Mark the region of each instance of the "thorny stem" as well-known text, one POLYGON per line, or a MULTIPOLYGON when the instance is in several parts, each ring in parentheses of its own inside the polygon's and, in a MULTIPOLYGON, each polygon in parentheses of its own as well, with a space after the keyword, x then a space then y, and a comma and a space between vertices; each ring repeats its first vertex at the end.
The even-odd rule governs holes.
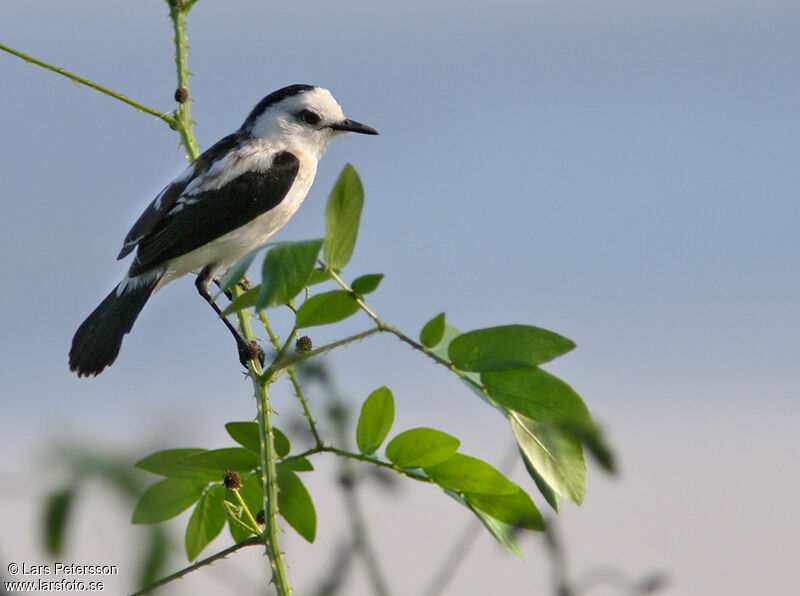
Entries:
POLYGON ((172 581, 179 579, 196 570, 209 565, 220 559, 226 558, 229 555, 245 547, 256 545, 263 544, 262 537, 254 536, 241 542, 194 563, 174 573, 148 585, 141 590, 134 593, 130 596, 140 596, 147 594, 160 587, 172 581))
POLYGON ((191 117, 191 104, 192 100, 189 94, 189 78, 191 74, 188 68, 188 37, 186 31, 186 16, 194 2, 179 0, 168 0, 170 11, 170 15, 173 25, 176 53, 175 57, 178 88, 185 91, 184 96, 174 112, 175 119, 180 125, 176 127, 181 137, 181 141, 187 151, 190 161, 195 160, 199 154, 199 146, 194 136, 193 127, 194 123, 191 117))
POLYGON ((418 481, 433 483, 435 482, 428 477, 412 471, 399 467, 392 463, 358 453, 351 452, 327 445, 324 445, 311 448, 301 453, 287 457, 282 461, 286 462, 309 457, 321 453, 330 453, 345 458, 359 461, 383 468, 388 469, 418 481))
MULTIPOLYGON (((295 391, 295 395, 300 402, 304 416, 308 422, 309 430, 315 442, 315 446, 321 446, 323 442, 316 427, 316 423, 309 409, 307 400, 303 392, 294 370, 288 364, 284 364, 278 370, 285 368, 290 381, 295 391)), ((258 311, 258 315, 261 322, 268 334, 270 342, 277 351, 280 350, 280 344, 277 336, 275 335, 267 318, 262 311, 258 311)))
POLYGON ((360 341, 370 336, 381 332, 381 328, 375 327, 353 335, 330 343, 313 350, 307 353, 294 356, 281 362, 275 370, 280 371, 286 368, 292 367, 299 363, 337 348, 345 346, 355 342, 360 341))
MULTIPOLYGON (((265 516, 265 531, 261 539, 265 545, 272 570, 272 579, 280 596, 290 596, 292 591, 286 566, 279 542, 280 529, 278 523, 277 496, 278 492, 276 462, 277 456, 274 445, 274 436, 271 417, 272 412, 269 400, 269 391, 270 377, 262 378, 261 366, 256 358, 249 362, 248 372, 253 384, 257 403, 262 476, 262 487, 265 516)), ((178 88, 185 91, 184 96, 175 111, 175 115, 182 142, 191 161, 199 156, 199 147, 194 137, 190 106, 188 56, 188 39, 186 31, 186 15, 196 0, 168 0, 170 9, 170 17, 173 23, 178 88)), ((250 321, 250 313, 241 310, 237 315, 239 327, 244 337, 249 341, 255 340, 250 321)), ((238 286, 233 288, 234 296, 238 296, 241 291, 238 286)))
POLYGON ((4 51, 20 58, 28 63, 33 64, 66 77, 76 83, 84 85, 120 101, 133 107, 140 111, 156 117, 165 122, 173 129, 179 130, 183 127, 179 121, 166 113, 163 113, 125 96, 64 69, 50 64, 18 51, 4 45, 0 44, 0 50, 4 51))
POLYGON ((491 401, 491 397, 488 393, 483 385, 471 378, 465 373, 457 368, 450 362, 442 358, 425 346, 415 341, 396 328, 385 323, 366 303, 363 298, 359 295, 345 282, 341 278, 333 269, 326 267, 326 270, 341 288, 352 295, 361 309, 374 321, 377 327, 376 332, 379 331, 390 333, 413 348, 421 352, 456 375, 463 381, 473 387, 474 389, 483 394, 491 401))
MULTIPOLYGON (((280 547, 277 498, 278 494, 276 461, 277 457, 274 444, 274 434, 271 417, 272 413, 269 398, 269 386, 273 379, 270 374, 262 374, 262 368, 257 358, 249 361, 248 373, 253 384, 257 402, 262 478, 263 501, 265 516, 265 529, 263 539, 266 546, 273 574, 272 579, 280 596, 289 596, 292 592, 284 557, 280 547)), ((239 326, 245 339, 249 341, 255 340, 251 324, 249 311, 245 310, 237 313, 239 326)), ((236 298, 242 291, 237 285, 232 290, 236 298)))
MULTIPOLYGON (((273 580, 280 596, 290 596, 292 591, 279 542, 280 529, 277 523, 277 484, 276 457, 269 399, 269 385, 274 379, 275 365, 285 355, 288 342, 264 377, 258 360, 249 361, 249 372, 257 398, 261 448, 262 482, 264 495, 265 527, 264 536, 256 536, 191 565, 148 586, 137 594, 144 594, 153 590, 246 546, 262 543, 266 545, 273 573, 273 580)), ((177 82, 183 96, 172 116, 156 110, 62 68, 57 67, 1 44, 0 49, 31 63, 66 77, 77 83, 89 87, 160 119, 179 132, 188 157, 192 161, 199 156, 199 146, 194 136, 190 105, 188 58, 188 38, 186 32, 186 16, 196 0, 168 0, 173 27, 176 52, 177 82)), ((238 315, 239 325, 245 338, 252 341, 254 337, 249 319, 249 313, 239 311, 238 315)), ((315 434, 316 443, 321 444, 319 436, 315 434)))

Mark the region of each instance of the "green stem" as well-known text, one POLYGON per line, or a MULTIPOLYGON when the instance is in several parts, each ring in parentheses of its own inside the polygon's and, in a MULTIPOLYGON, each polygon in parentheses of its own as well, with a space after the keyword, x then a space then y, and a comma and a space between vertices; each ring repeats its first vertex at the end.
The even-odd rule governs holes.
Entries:
POLYGON ((218 560, 226 557, 234 552, 248 546, 263 544, 261 537, 254 536, 208 557, 186 567, 174 573, 148 585, 141 590, 134 593, 130 596, 140 596, 147 594, 160 587, 175 580, 179 579, 192 572, 198 569, 209 565, 218 560))
MULTIPOLYGON (((317 424, 314 419, 308 406, 308 401, 293 369, 287 363, 286 368, 286 372, 293 387, 295 396, 300 401, 300 405, 303 409, 303 415, 308 423, 308 430, 314 439, 314 444, 318 446, 322 445, 322 440, 317 429, 317 424)), ((280 350, 280 345, 278 338, 272 330, 272 327, 263 311, 258 311, 258 317, 266 330, 269 337, 270 342, 276 350, 280 350)))
MULTIPOLYGON (((316 427, 316 423, 311 414, 307 400, 294 370, 286 365, 286 372, 294 389, 295 395, 298 399, 300 403, 309 427, 309 431, 314 439, 316 446, 321 446, 323 443, 316 427)), ((262 311, 258 311, 258 316, 269 337, 270 342, 278 352, 281 348, 278 338, 273 331, 267 318, 262 311)))
POLYGON ((191 74, 188 69, 188 38, 186 30, 186 16, 193 2, 184 2, 180 0, 169 0, 170 15, 173 25, 176 54, 175 57, 178 89, 183 89, 185 92, 174 113, 175 118, 179 125, 177 129, 181 136, 182 143, 187 151, 190 161, 195 160, 199 154, 199 147, 194 136, 193 129, 194 123, 191 116, 191 97, 189 93, 189 78, 191 74))
POLYGON ((251 528, 256 535, 260 534, 259 525, 242 496, 238 488, 233 491, 239 504, 242 508, 251 526, 251 528))
POLYGON ((373 457, 336 448, 332 446, 323 445, 311 448, 301 453, 285 458, 283 463, 297 459, 306 458, 319 453, 330 453, 345 458, 371 464, 383 468, 391 470, 395 472, 406 476, 415 480, 435 484, 433 480, 420 474, 400 467, 390 462, 384 461, 373 457))
POLYGON ((484 394, 487 398, 492 399, 483 385, 477 382, 462 371, 457 368, 451 363, 437 355, 433 351, 421 344, 415 341, 396 328, 387 324, 365 303, 364 299, 360 296, 345 282, 341 278, 334 270, 326 267, 326 269, 339 286, 346 291, 350 292, 359 306, 376 324, 377 330, 395 335, 399 339, 415 349, 423 353, 437 363, 443 366, 452 372, 465 382, 473 387, 478 391, 484 394))
MULTIPOLYGON (((278 493, 276 464, 277 456, 274 444, 274 434, 271 416, 272 412, 269 397, 269 386, 272 380, 270 375, 262 374, 262 367, 256 358, 249 362, 249 375, 253 384, 257 402, 262 478, 262 487, 265 518, 265 530, 263 538, 273 573, 272 580, 275 584, 279 596, 290 596, 292 592, 283 553, 280 547, 277 498, 278 493)), ((238 322, 244 338, 251 342, 255 340, 251 324, 249 311, 244 310, 237 313, 238 322)), ((241 289, 237 286, 233 287, 234 298, 241 294, 241 289)))
POLYGON ((345 346, 364 339, 370 336, 386 330, 376 327, 325 345, 304 354, 299 354, 283 361, 277 366, 276 371, 279 371, 285 368, 291 367, 304 361, 337 348, 345 346))
POLYGON ((166 113, 162 113, 141 103, 68 71, 62 68, 54 66, 45 62, 1 44, 0 45, 0 50, 7 52, 22 59, 28 63, 34 64, 68 78, 76 83, 84 85, 129 105, 140 111, 156 117, 167 123, 171 127, 177 130, 181 130, 181 124, 174 118, 166 113))

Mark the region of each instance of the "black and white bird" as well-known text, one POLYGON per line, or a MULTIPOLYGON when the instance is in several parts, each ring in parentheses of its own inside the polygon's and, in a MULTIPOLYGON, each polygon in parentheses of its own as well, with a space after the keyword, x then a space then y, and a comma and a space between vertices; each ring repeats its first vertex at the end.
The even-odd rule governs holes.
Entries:
MULTIPOLYGON (((342 132, 378 134, 373 128, 346 118, 341 108, 327 89, 298 83, 270 93, 257 104, 237 131, 225 137, 204 152, 158 195, 137 220, 126 237, 118 260, 136 250, 135 258, 123 279, 81 325, 74 336, 69 356, 69 368, 80 376, 96 376, 116 360, 123 340, 150 296, 168 283, 190 272, 197 273, 196 287, 201 296, 220 314, 209 292, 209 283, 247 253, 261 245, 287 222, 303 202, 313 182, 320 157, 332 139, 342 132)), ((245 362, 252 349, 228 320, 222 319, 236 338, 241 360, 245 362)))

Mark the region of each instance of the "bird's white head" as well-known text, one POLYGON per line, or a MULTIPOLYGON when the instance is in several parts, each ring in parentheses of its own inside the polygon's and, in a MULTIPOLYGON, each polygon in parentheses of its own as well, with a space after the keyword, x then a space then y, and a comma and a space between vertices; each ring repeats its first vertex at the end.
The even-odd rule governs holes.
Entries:
POLYGON ((244 133, 253 138, 261 138, 277 146, 304 148, 319 158, 330 141, 338 134, 345 132, 355 132, 365 134, 379 134, 373 128, 346 118, 340 106, 327 89, 309 85, 295 84, 278 90, 268 95, 257 104, 247 118, 241 128, 244 133))

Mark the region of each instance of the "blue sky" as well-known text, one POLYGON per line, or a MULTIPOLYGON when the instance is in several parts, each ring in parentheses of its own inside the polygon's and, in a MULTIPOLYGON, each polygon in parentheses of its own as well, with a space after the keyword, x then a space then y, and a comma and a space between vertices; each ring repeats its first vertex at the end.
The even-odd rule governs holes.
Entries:
MULTIPOLYGON (((261 96, 287 83, 310 82, 330 88, 349 116, 378 128, 381 137, 340 139, 327 151, 308 201, 279 237, 288 240, 321 236, 325 197, 343 163, 354 163, 368 192, 362 229, 348 277, 379 270, 387 276, 371 303, 384 317, 412 334, 441 309, 461 329, 524 321, 558 331, 579 343, 578 350, 549 367, 579 390, 618 446, 624 474, 616 482, 593 476, 585 507, 566 509, 563 524, 576 571, 606 562, 636 573, 663 568, 673 579, 673 594, 780 592, 792 573, 785 536, 798 535, 800 519, 790 499, 798 450, 792 422, 797 420, 800 295, 797 182, 800 88, 796 66, 799 7, 793 2, 592 2, 410 3, 389 6, 358 1, 255 6, 246 2, 213 3, 201 0, 189 17, 197 139, 206 147, 238 126, 261 96), (762 562, 753 534, 775 552, 762 562)), ((175 136, 162 122, 9 56, 0 54, 0 179, 3 183, 0 240, 7 283, 0 324, 2 347, 4 476, 19 477, 21 461, 11 454, 36 452, 45 436, 86 435, 136 446, 163 430, 160 448, 190 444, 224 446, 223 422, 253 415, 228 338, 186 279, 169 286, 148 305, 114 367, 95 380, 76 380, 66 370, 66 353, 73 330, 121 276, 125 266, 113 259, 137 214, 185 164, 175 136)), ((164 111, 171 109, 174 80, 169 26, 164 3, 9 2, 4 8, 0 42, 71 70, 164 111)), ((435 426, 461 436, 475 454, 498 462, 508 435, 502 421, 436 369, 386 338, 333 357, 339 386, 356 402, 385 382, 402 402, 398 424, 435 426)), ((531 540, 525 566, 495 557, 510 585, 542 581, 541 545, 531 540)), ((403 530, 378 521, 381 543, 404 542, 403 530)), ((481 584, 474 570, 466 569, 460 594, 481 584)), ((13 493, 8 498, 23 521, 33 516, 13 493)), ((2 541, 4 558, 22 546, 2 541)), ((454 515, 449 535, 455 536, 463 519, 454 515)), ((356 319, 344 329, 361 330, 367 322, 356 319)), ((332 330, 320 329, 314 339, 334 338, 332 330)), ((387 563, 399 587, 405 576, 387 563)), ((487 537, 484 556, 497 555, 487 537)), ((37 560, 32 542, 24 553, 37 560)))

